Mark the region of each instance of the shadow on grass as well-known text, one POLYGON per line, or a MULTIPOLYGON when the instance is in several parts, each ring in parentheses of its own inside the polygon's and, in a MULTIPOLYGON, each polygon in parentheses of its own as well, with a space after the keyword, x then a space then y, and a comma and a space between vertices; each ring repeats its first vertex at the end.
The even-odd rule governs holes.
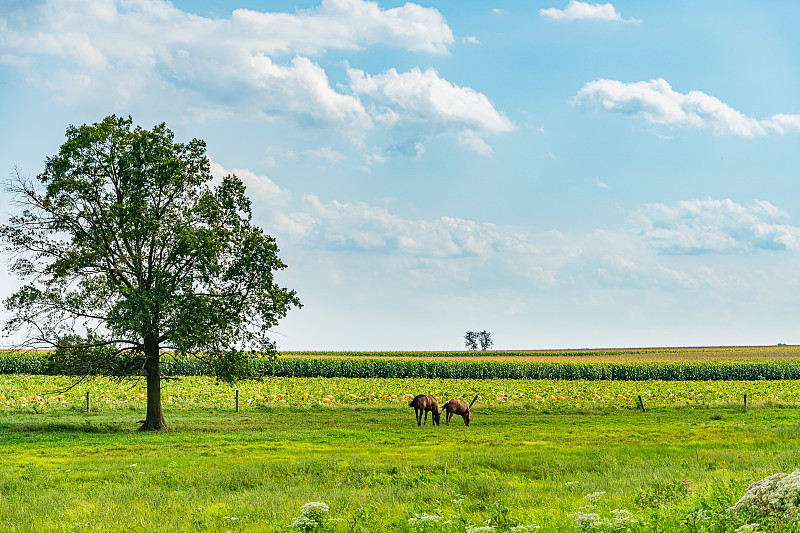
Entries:
POLYGON ((141 424, 140 418, 138 414, 131 413, 130 416, 121 417, 116 413, 112 415, 104 414, 92 414, 68 411, 57 413, 6 413, 5 416, 0 416, 0 434, 26 434, 42 436, 49 435, 58 435, 62 436, 73 435, 126 433, 135 432, 141 424))
POLYGON ((97 423, 87 420, 83 424, 76 422, 57 422, 45 421, 37 423, 35 422, 29 422, 5 425, 4 431, 12 433, 33 433, 37 434, 48 433, 73 434, 85 434, 90 433, 94 434, 125 433, 135 432, 139 425, 138 422, 133 428, 125 427, 119 424, 107 423, 97 423))

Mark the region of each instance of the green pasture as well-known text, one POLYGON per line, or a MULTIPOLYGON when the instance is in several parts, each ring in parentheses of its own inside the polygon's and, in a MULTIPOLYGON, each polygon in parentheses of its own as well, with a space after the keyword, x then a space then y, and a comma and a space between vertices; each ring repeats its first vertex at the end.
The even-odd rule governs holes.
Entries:
MULTIPOLYGON (((111 381, 94 381, 95 394, 127 396, 130 400, 96 404, 87 414, 80 402, 50 405, 36 401, 31 385, 52 385, 48 377, 5 376, 0 394, 8 396, 15 377, 35 400, 0 407, 0 531, 147 532, 192 531, 225 532, 322 531, 339 532, 465 532, 580 531, 579 524, 595 525, 593 531, 798 531, 800 526, 786 517, 748 516, 728 511, 753 481, 777 472, 793 472, 800 463, 800 417, 795 402, 779 397, 792 382, 732 382, 744 387, 766 387, 746 412, 737 401, 653 403, 643 413, 630 398, 619 404, 582 405, 557 399, 587 392, 574 382, 539 382, 552 394, 545 400, 479 398, 469 428, 456 418, 450 427, 416 426, 413 412, 401 396, 406 389, 491 386, 495 392, 520 380, 476 382, 377 380, 274 379, 254 385, 239 384, 241 397, 255 393, 268 401, 244 403, 237 414, 231 402, 233 387, 188 380, 166 385, 165 395, 205 394, 208 401, 164 406, 170 432, 136 433, 143 409, 135 390, 111 381), (324 502, 329 508, 321 529, 301 519, 301 506, 310 502, 324 502), (285 393, 310 395, 304 401, 289 401, 276 397, 285 393)), ((684 392, 718 390, 715 383, 688 384, 684 392)), ((592 383, 613 392, 625 383, 592 383)))

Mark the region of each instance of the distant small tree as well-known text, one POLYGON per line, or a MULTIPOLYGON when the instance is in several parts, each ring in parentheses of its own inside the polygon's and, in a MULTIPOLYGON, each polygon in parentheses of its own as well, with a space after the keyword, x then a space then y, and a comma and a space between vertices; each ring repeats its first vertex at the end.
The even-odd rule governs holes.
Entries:
POLYGON ((483 330, 478 334, 478 339, 480 344, 481 350, 486 350, 491 348, 493 344, 493 339, 492 341, 491 334, 487 331, 483 330))
POLYGON ((467 331, 465 335, 465 344, 467 349, 473 351, 478 350, 479 346, 478 341, 478 333, 473 331, 467 331))

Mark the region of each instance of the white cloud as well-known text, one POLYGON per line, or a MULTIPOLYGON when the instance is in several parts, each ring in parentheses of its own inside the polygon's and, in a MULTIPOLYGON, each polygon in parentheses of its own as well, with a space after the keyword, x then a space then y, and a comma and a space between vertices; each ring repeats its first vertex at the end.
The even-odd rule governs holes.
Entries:
POLYGON ((235 10, 229 19, 200 17, 177 9, 170 2, 162 0, 108 0, 87 3, 81 0, 47 0, 38 6, 23 12, 8 13, 6 18, 0 19, 0 27, 11 30, 0 42, 26 53, 39 54, 57 54, 93 65, 110 58, 141 55, 155 52, 157 48, 196 50, 220 50, 224 55, 236 47, 247 53, 292 53, 313 54, 328 49, 356 49, 377 44, 442 54, 454 40, 451 30, 438 10, 411 3, 388 10, 381 9, 377 2, 362 0, 325 0, 317 7, 295 13, 265 12, 243 9, 235 10))
POLYGON ((664 204, 651 204, 633 214, 632 219, 648 242, 657 249, 667 253, 680 254, 746 252, 756 250, 796 250, 800 248, 800 228, 779 222, 789 216, 768 202, 755 200, 749 207, 729 200, 707 200, 684 201, 675 206, 668 206, 664 204))
POLYGON ((474 132, 469 130, 461 132, 458 138, 459 145, 464 146, 480 155, 487 156, 491 155, 493 151, 492 147, 489 145, 474 132))
POLYGON ((288 67, 276 65, 269 57, 259 55, 249 58, 249 84, 253 92, 253 107, 259 108, 268 115, 287 115, 297 117, 304 117, 316 121, 341 124, 356 128, 356 132, 371 128, 371 121, 358 98, 353 96, 339 93, 333 90, 323 69, 306 58, 300 57, 294 58, 288 67))
POLYGON ((385 156, 380 153, 375 153, 371 154, 365 154, 363 157, 364 161, 369 164, 380 164, 385 163, 389 160, 385 156))
MULTIPOLYGON (((613 80, 601 79, 586 83, 573 100, 577 103, 595 105, 607 110, 641 117, 652 123, 673 126, 689 126, 697 128, 711 127, 717 134, 727 134, 745 137, 753 137, 767 134, 763 124, 757 120, 741 113, 720 100, 699 91, 694 90, 684 94, 675 91, 665 80, 659 78, 654 80, 630 83, 613 80)), ((790 116, 789 120, 773 118, 775 130, 780 123, 784 130, 797 125, 796 121, 790 116)))
POLYGON ((631 227, 627 229, 597 230, 582 234, 568 234, 557 231, 542 232, 523 227, 495 224, 446 216, 430 220, 405 219, 386 208, 359 202, 323 202, 316 196, 308 195, 303 198, 303 210, 280 213, 274 217, 270 231, 276 231, 280 243, 290 239, 294 248, 299 247, 315 254, 325 253, 357 258, 362 265, 373 265, 374 275, 427 287, 478 282, 494 287, 515 287, 574 290, 615 289, 658 291, 699 288, 739 290, 759 276, 750 276, 724 258, 727 253, 759 258, 765 251, 800 252, 800 227, 785 224, 786 214, 771 203, 757 200, 747 206, 728 200, 696 200, 681 202, 676 205, 650 204, 631 214, 631 227))
POLYGON ((416 220, 403 218, 384 208, 361 202, 345 203, 334 201, 323 203, 314 194, 303 197, 303 210, 275 215, 270 225, 281 243, 290 238, 294 246, 326 253, 358 254, 363 264, 392 265, 391 269, 374 275, 396 276, 398 270, 416 285, 448 284, 455 281, 464 282, 475 276, 491 279, 494 286, 512 283, 542 287, 571 286, 578 280, 593 283, 597 269, 604 269, 609 280, 624 279, 630 285, 631 270, 636 270, 631 250, 639 246, 635 232, 599 233, 577 237, 571 237, 556 231, 535 233, 526 228, 498 225, 453 217, 443 216, 433 220, 416 220))
POLYGON ((600 4, 598 3, 592 4, 575 0, 571 0, 566 8, 562 10, 555 8, 540 9, 540 15, 558 21, 592 20, 622 22, 639 23, 640 20, 633 18, 624 20, 620 14, 611 3, 600 4))
POLYGON ((388 147, 387 152, 401 155, 417 159, 421 158, 425 151, 425 147, 423 143, 415 139, 406 139, 406 140, 388 147))
POLYGON ((769 119, 762 121, 763 126, 776 130, 779 134, 784 134, 791 131, 800 131, 800 114, 777 114, 769 119))
POLYGON ((392 69, 374 76, 357 69, 348 69, 351 89, 370 104, 370 114, 374 122, 400 128, 413 125, 418 132, 420 126, 426 128, 429 134, 456 133, 461 143, 481 154, 486 155, 491 151, 482 136, 513 131, 515 127, 505 115, 497 111, 485 95, 470 88, 457 86, 440 77, 434 69, 421 70, 416 67, 402 74, 392 69))
POLYGON ((455 40, 440 11, 409 2, 397 8, 383 9, 375 2, 364 0, 322 0, 319 6, 294 13, 266 12, 239 8, 228 18, 203 17, 184 12, 165 0, 107 0, 87 3, 81 0, 47 0, 36 6, 0 14, 0 61, 23 70, 29 81, 52 91, 53 97, 72 105, 103 105, 134 110, 144 105, 151 114, 160 112, 154 105, 196 121, 230 117, 272 119, 278 118, 335 129, 360 145, 368 133, 378 128, 392 130, 396 137, 409 137, 409 130, 418 130, 412 142, 419 143, 433 135, 450 134, 464 146, 483 154, 491 152, 484 136, 514 130, 510 120, 497 111, 485 95, 440 78, 434 69, 398 74, 393 68, 376 76, 350 69, 350 85, 332 85, 324 68, 308 56, 333 49, 350 50, 379 45, 444 55, 455 40))
POLYGON ((378 44, 405 48, 409 50, 441 54, 447 53, 448 45, 454 41, 451 30, 440 13, 435 8, 426 8, 414 3, 408 3, 400 7, 384 10, 375 2, 360 0, 323 0, 319 7, 301 11, 296 14, 263 12, 246 9, 235 10, 226 25, 225 30, 244 35, 253 40, 253 45, 268 53, 285 52, 298 52, 306 54, 314 54, 328 48, 345 49, 356 49, 378 44))
POLYGON ((452 126, 462 126, 469 129, 489 133, 499 133, 512 131, 516 128, 507 117, 497 111, 486 96, 468 87, 459 87, 440 77, 434 68, 423 71, 416 67, 405 73, 399 73, 394 69, 390 69, 383 74, 373 76, 357 69, 349 69, 351 87, 356 93, 366 96, 379 108, 377 118, 392 123, 399 121, 431 121, 452 126))
POLYGON ((322 69, 306 58, 297 57, 286 66, 274 59, 276 54, 308 54, 330 49, 352 49, 379 44, 435 53, 447 53, 447 46, 455 40, 439 11, 410 3, 398 8, 383 10, 376 3, 363 0, 325 0, 317 7, 294 14, 236 10, 229 19, 199 17, 175 8, 171 3, 161 0, 84 2, 80 0, 48 0, 37 6, 0 15, 0 53, 5 63, 20 65, 31 81, 48 87, 65 100, 108 98, 114 103, 130 101, 139 95, 160 93, 186 106, 187 97, 197 98, 197 108, 206 100, 233 107, 238 103, 260 101, 260 108, 270 114, 288 106, 286 113, 298 112, 302 115, 329 120, 361 119, 364 115, 356 98, 332 90, 322 69), (59 60, 54 73, 50 59, 59 60))
POLYGON ((280 212, 275 214, 271 224, 272 228, 279 234, 286 236, 293 239, 303 239, 313 234, 314 229, 318 222, 313 216, 307 213, 297 212, 288 214, 280 212))
POLYGON ((326 160, 332 163, 336 163, 341 162, 347 160, 347 156, 335 150, 330 147, 322 147, 324 148, 306 150, 304 153, 307 155, 312 157, 326 160))
POLYGON ((610 186, 606 183, 602 181, 599 177, 595 177, 595 183, 598 188, 605 189, 610 189, 610 186))
MULTIPOLYGON (((309 216, 303 219, 305 227, 312 229, 303 233, 307 236, 315 235, 320 246, 333 245, 337 247, 378 250, 388 253, 410 254, 415 256, 435 258, 471 256, 487 256, 495 249, 504 248, 519 252, 529 252, 533 249, 523 232, 509 228, 503 228, 490 224, 444 216, 432 221, 403 219, 383 207, 373 206, 362 202, 346 203, 335 201, 323 203, 315 195, 306 195, 304 199, 306 209, 302 213, 309 216)), ((297 219, 297 214, 287 216, 293 220, 297 219)))
POLYGON ((225 175, 234 174, 240 178, 247 188, 248 195, 253 199, 254 203, 265 204, 273 206, 277 206, 286 205, 291 198, 290 193, 279 186, 267 176, 259 175, 248 169, 236 169, 228 170, 217 162, 211 161, 211 172, 215 179, 221 180, 225 175))

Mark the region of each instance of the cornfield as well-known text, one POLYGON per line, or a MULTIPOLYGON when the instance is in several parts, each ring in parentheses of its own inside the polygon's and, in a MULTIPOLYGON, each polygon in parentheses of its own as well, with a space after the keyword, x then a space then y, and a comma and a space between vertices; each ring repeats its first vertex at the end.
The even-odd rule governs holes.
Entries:
MULTIPOLYGON (((435 359, 384 357, 303 357, 253 358, 250 363, 256 375, 281 377, 399 378, 458 379, 506 379, 610 381, 732 381, 793 380, 800 379, 800 360, 728 361, 724 360, 645 362, 632 361, 610 362, 563 362, 441 358, 435 359)), ((0 357, 0 374, 26 374, 55 375, 45 353, 1 352, 0 357)), ((200 376, 208 374, 208 369, 200 359, 170 355, 162 360, 162 373, 168 376, 200 376)))

